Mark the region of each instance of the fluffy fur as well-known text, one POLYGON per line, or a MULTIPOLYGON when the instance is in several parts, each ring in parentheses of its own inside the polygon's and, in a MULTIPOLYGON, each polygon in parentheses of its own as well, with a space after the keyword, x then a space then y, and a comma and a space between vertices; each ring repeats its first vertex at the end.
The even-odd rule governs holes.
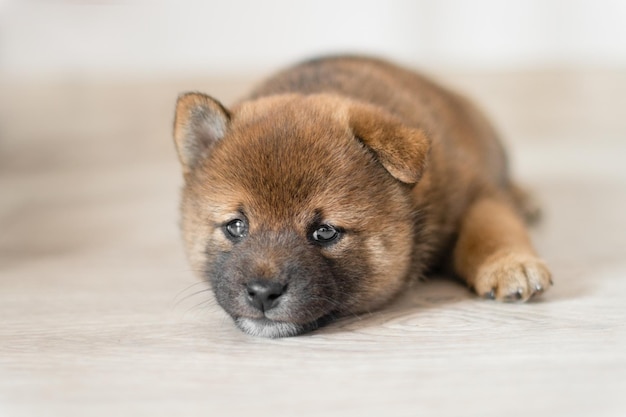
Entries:
POLYGON ((407 281, 445 263, 481 295, 500 300, 526 300, 551 286, 550 272, 536 256, 528 238, 523 217, 527 199, 509 177, 505 154, 494 130, 478 110, 464 98, 441 87, 419 75, 383 61, 358 57, 335 57, 309 61, 275 75, 230 109, 200 92, 181 95, 177 104, 174 136, 185 179, 181 204, 183 237, 190 262, 212 286, 217 300, 243 331, 257 336, 284 337, 309 331, 339 315, 377 309, 397 294, 407 281), (315 232, 330 227, 338 233, 331 241, 319 241, 315 232), (246 233, 234 237, 228 227, 236 220, 246 233), (265 293, 270 283, 278 283, 279 292, 265 293))

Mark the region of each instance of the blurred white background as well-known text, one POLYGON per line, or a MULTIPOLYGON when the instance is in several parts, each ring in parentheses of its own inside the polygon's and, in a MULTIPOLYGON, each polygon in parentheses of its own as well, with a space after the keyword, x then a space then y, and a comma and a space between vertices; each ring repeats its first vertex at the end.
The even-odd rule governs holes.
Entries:
POLYGON ((0 416, 273 416, 360 416, 404 415, 542 417, 626 416, 626 163, 626 0, 207 0, 0 0, 0 416), (556 286, 541 300, 523 306, 479 301, 463 286, 449 280, 428 280, 408 289, 401 302, 377 313, 349 319, 309 337, 270 341, 248 338, 233 327, 185 262, 177 228, 179 188, 183 180, 171 134, 176 97, 183 90, 205 91, 228 105, 274 69, 312 55, 345 51, 373 53, 419 68, 478 102, 502 134, 517 179, 530 188, 542 203, 545 222, 533 233, 539 252, 552 268, 556 286))
POLYGON ((26 1, 0 0, 0 73, 12 77, 36 77, 84 75, 198 75, 247 74, 270 70, 295 60, 322 53, 347 51, 373 53, 421 67, 487 71, 578 68, 626 68, 626 1, 620 0, 405 0, 326 0, 304 1, 280 0, 182 1, 99 0, 90 1, 70 0, 26 1))

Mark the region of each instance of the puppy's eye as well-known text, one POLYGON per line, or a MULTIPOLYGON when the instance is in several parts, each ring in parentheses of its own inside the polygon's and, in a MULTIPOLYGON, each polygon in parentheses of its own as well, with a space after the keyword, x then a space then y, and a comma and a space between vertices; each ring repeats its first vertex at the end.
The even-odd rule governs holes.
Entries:
POLYGON ((330 225, 320 225, 317 229, 313 231, 312 236, 313 240, 321 244, 329 243, 333 241, 339 237, 340 233, 336 228, 330 225))
POLYGON ((248 232, 248 225, 244 220, 240 219, 235 219, 225 224, 225 230, 228 236, 235 239, 240 239, 246 236, 248 232))

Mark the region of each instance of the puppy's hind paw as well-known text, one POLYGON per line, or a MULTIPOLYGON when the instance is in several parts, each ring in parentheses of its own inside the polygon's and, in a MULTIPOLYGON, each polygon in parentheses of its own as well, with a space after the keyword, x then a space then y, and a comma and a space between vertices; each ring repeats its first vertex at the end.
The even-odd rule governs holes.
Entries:
POLYGON ((533 255, 524 253, 506 253, 504 254, 496 254, 487 259, 479 269, 473 285, 477 293, 485 298, 508 302, 519 301, 525 301, 546 291, 552 284, 551 274, 545 263, 533 255))

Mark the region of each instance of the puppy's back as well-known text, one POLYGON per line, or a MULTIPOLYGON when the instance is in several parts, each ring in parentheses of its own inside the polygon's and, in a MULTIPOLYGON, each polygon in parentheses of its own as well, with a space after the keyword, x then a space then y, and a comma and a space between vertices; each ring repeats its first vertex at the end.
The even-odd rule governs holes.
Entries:
POLYGON ((269 95, 292 93, 310 94, 321 93, 332 93, 376 105, 401 118, 406 123, 410 125, 418 124, 423 125, 431 123, 433 106, 436 108, 447 105, 452 98, 452 94, 424 77, 416 73, 375 58, 352 56, 337 56, 309 60, 277 74, 255 89, 248 98, 253 99, 269 95))

